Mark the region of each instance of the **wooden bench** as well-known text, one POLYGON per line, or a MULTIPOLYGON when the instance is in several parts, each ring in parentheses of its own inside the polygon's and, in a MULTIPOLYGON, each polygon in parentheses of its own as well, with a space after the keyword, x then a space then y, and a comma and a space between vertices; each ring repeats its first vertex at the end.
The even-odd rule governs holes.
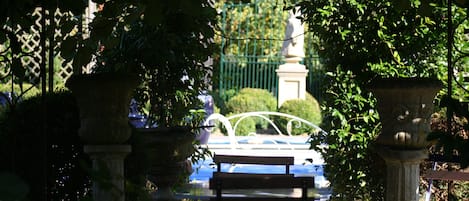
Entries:
POLYGON ((296 177, 290 173, 290 165, 294 165, 294 157, 288 157, 244 156, 234 155, 216 155, 212 158, 217 167, 217 172, 215 172, 209 182, 209 188, 216 191, 216 196, 211 198, 211 200, 227 200, 231 201, 238 200, 280 200, 285 201, 290 200, 294 201, 305 200, 314 200, 314 198, 308 198, 307 190, 310 188, 314 188, 314 177, 296 177), (244 197, 224 196, 221 190, 246 189, 293 189, 296 188, 302 188, 302 197, 256 197, 248 196, 244 197), (247 173, 230 173, 221 171, 221 163, 230 164, 245 164, 268 165, 281 165, 285 166, 285 173, 279 174, 275 174, 261 173, 257 174, 247 173))
MULTIPOLYGON (((424 175, 423 177, 427 179, 437 180, 458 181, 469 181, 469 171, 465 170, 456 171, 440 170, 428 170, 424 175)), ((429 156, 429 161, 433 162, 433 163, 437 162, 448 163, 460 163, 460 158, 456 156, 452 156, 454 157, 450 159, 445 159, 445 157, 441 155, 435 155, 435 154, 429 156)))
MULTIPOLYGON (((432 164, 432 168, 424 173, 423 178, 427 179, 429 184, 425 194, 425 200, 429 200, 431 199, 432 189, 431 191, 433 180, 456 181, 469 181, 469 171, 467 170, 452 170, 454 171, 446 170, 436 170, 436 164, 439 163, 451 163, 456 164, 460 163, 461 159, 457 156, 453 156, 449 159, 442 155, 435 154, 431 154, 429 157, 428 162, 429 160, 432 164)), ((451 193, 451 190, 448 190, 448 193, 451 193)))

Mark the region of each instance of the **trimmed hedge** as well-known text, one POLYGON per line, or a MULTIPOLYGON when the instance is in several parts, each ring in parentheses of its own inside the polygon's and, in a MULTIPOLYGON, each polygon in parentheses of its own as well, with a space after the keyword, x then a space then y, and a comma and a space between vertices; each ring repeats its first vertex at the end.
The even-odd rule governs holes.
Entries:
POLYGON ((234 129, 235 129, 235 135, 240 136, 246 136, 250 134, 248 133, 255 133, 256 131, 256 123, 255 118, 249 117, 250 118, 246 118, 240 121, 236 128, 235 128, 234 128, 235 124, 235 122, 239 120, 239 118, 233 119, 230 122, 234 129))
MULTIPOLYGON (((239 91, 238 94, 229 99, 226 105, 227 114, 237 114, 246 112, 263 111, 276 111, 277 101, 275 97, 268 91, 264 89, 248 88, 244 88, 239 91)), ((262 119, 258 118, 253 118, 256 128, 266 129, 268 126, 268 122, 262 119)), ((239 132, 236 133, 242 135, 246 135, 249 133, 241 133, 241 131, 246 132, 247 131, 254 132, 255 130, 251 131, 251 125, 246 125, 246 128, 241 128, 250 120, 243 120, 243 124, 240 125, 239 132)))
POLYGON ((227 113, 239 113, 257 111, 275 111, 277 106, 277 101, 275 97, 268 91, 264 89, 248 88, 244 88, 239 91, 236 95, 229 99, 227 103, 226 102, 227 113))
MULTIPOLYGON (((321 110, 318 101, 311 95, 307 93, 305 100, 299 99, 289 100, 284 102, 278 110, 278 112, 294 115, 304 119, 314 124, 319 126, 322 121, 321 110)), ((315 130, 310 126, 302 124, 296 121, 292 121, 292 126, 291 135, 299 135, 307 133, 310 133, 315 130)), ((275 123, 283 133, 287 133, 287 122, 292 119, 281 117, 275 117, 274 120, 275 123)))

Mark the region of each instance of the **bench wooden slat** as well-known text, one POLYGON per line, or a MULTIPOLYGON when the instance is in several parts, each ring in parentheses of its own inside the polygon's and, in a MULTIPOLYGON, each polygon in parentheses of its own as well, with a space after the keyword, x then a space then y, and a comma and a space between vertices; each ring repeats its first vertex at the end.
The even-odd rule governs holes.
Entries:
POLYGON ((209 181, 210 183, 209 185, 211 189, 259 189, 263 188, 267 189, 300 188, 314 188, 314 177, 293 177, 289 175, 277 175, 273 176, 271 175, 267 176, 261 175, 257 175, 253 177, 243 176, 245 177, 214 177, 209 181))
MULTIPOLYGON (((316 199, 312 198, 305 198, 287 197, 223 197, 219 200, 227 201, 313 201, 316 199)), ((211 199, 210 197, 210 201, 216 201, 218 200, 216 197, 212 197, 211 199)))
POLYGON ((282 177, 287 176, 294 177, 294 174, 278 174, 260 173, 236 173, 218 172, 213 172, 213 178, 220 178, 233 177, 254 178, 273 177, 278 177, 278 176, 282 177))
POLYGON ((469 181, 469 174, 468 172, 454 171, 439 171, 429 170, 423 177, 428 179, 443 180, 447 180, 452 181, 456 180, 465 181, 469 181))
POLYGON ((280 156, 254 156, 256 157, 251 156, 229 155, 215 155, 213 159, 214 163, 221 163, 242 164, 253 164, 274 165, 293 165, 294 163, 294 157, 280 156))
POLYGON ((212 177, 209 181, 209 189, 213 189, 216 190, 216 197, 209 200, 226 200, 230 201, 245 200, 254 200, 258 201, 269 200, 280 200, 285 201, 314 200, 314 198, 308 198, 307 193, 307 189, 314 188, 314 177, 296 177, 289 172, 289 166, 294 164, 294 157, 282 156, 252 156, 230 155, 214 155, 213 160, 217 165, 217 172, 214 172, 212 177), (293 197, 253 197, 247 196, 237 197, 223 196, 222 190, 245 189, 292 189, 294 188, 301 188, 302 190, 301 198, 293 197), (247 173, 235 173, 221 172, 221 163, 238 164, 276 165, 281 165, 285 166, 285 173, 281 174, 257 173, 259 174, 247 173))

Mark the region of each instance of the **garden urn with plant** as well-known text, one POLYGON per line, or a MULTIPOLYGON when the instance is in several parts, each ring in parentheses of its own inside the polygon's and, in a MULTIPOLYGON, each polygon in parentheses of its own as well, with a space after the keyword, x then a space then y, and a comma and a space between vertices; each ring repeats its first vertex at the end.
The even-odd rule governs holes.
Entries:
POLYGON ((146 2, 118 1, 103 1, 102 11, 98 12, 92 24, 96 34, 91 33, 90 40, 101 41, 102 47, 96 55, 96 65, 130 68, 138 77, 140 83, 135 92, 134 98, 137 104, 138 110, 143 116, 146 123, 139 128, 135 128, 130 140, 135 153, 145 155, 144 160, 148 160, 149 167, 141 174, 146 174, 148 179, 157 185, 157 192, 152 196, 158 200, 173 200, 171 191, 175 180, 188 172, 180 171, 190 155, 193 161, 204 155, 195 148, 195 137, 194 130, 199 126, 200 120, 193 111, 203 107, 197 96, 207 87, 207 80, 210 70, 204 63, 212 53, 214 48, 213 39, 213 29, 212 25, 216 24, 216 11, 209 2, 204 0, 178 1, 155 0, 146 2), (108 29, 108 23, 112 23, 112 29, 108 29))
POLYGON ((350 80, 335 79, 330 85, 327 101, 331 119, 331 135, 326 139, 335 144, 324 152, 336 155, 324 160, 332 167, 329 173, 333 189, 333 196, 344 197, 357 200, 380 199, 384 196, 386 201, 419 201, 419 163, 428 156, 426 149, 426 137, 429 131, 430 116, 433 111, 433 101, 442 84, 433 78, 442 77, 446 39, 442 36, 446 31, 444 23, 439 23, 445 20, 445 14, 437 2, 424 1, 385 1, 378 3, 374 1, 341 1, 318 0, 299 2, 302 17, 308 27, 318 38, 318 55, 323 58, 323 63, 331 75, 341 76, 350 80), (376 177, 380 161, 373 158, 376 150, 385 161, 387 172, 386 180, 382 180, 376 177), (354 170, 345 176, 334 175, 337 170, 354 170), (367 183, 365 188, 351 191, 348 187, 367 183), (357 143, 358 136, 366 138, 351 150, 347 145, 357 143), (346 157, 356 152, 359 159, 349 162, 346 157), (375 123, 378 117, 381 123, 375 123), (346 178, 358 178, 350 180, 346 178))
MULTIPOLYGON (((84 150, 92 160, 91 174, 99 173, 101 177, 93 179, 93 199, 104 201, 125 201, 124 174, 124 159, 131 151, 131 146, 126 143, 131 135, 131 128, 128 122, 129 106, 135 90, 140 81, 132 63, 126 62, 125 53, 126 49, 119 45, 111 42, 114 29, 110 30, 102 27, 112 27, 122 25, 120 20, 103 20, 103 14, 98 12, 89 26, 91 30, 87 39, 78 34, 71 35, 62 42, 62 53, 67 60, 73 59, 74 74, 67 80, 66 85, 72 92, 77 100, 80 116, 80 124, 79 135, 85 144, 84 150), (113 54, 113 60, 102 60, 102 54, 113 54), (91 66, 91 73, 83 74, 81 69, 86 66, 91 66)), ((108 4, 116 4, 113 0, 108 4)), ((109 9, 116 9, 109 5, 109 9)))

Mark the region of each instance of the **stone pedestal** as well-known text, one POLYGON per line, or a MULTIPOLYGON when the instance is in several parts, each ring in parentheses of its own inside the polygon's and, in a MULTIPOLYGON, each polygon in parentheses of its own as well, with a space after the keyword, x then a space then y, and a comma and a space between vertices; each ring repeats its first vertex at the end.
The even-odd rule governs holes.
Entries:
POLYGON ((305 99, 306 89, 306 78, 308 71, 304 65, 297 63, 287 63, 279 66, 276 71, 279 78, 278 87, 278 108, 286 101, 292 99, 305 99))
POLYGON ((86 145, 84 148, 85 153, 89 154, 92 160, 93 170, 102 174, 102 180, 93 180, 93 200, 100 201, 125 201, 124 190, 124 159, 131 151, 131 146, 127 145, 86 145))
POLYGON ((385 160, 386 166, 387 175, 386 180, 386 194, 385 201, 419 201, 419 189, 420 173, 419 166, 422 161, 428 156, 427 150, 394 150, 386 147, 382 147, 377 150, 379 155, 385 160))

